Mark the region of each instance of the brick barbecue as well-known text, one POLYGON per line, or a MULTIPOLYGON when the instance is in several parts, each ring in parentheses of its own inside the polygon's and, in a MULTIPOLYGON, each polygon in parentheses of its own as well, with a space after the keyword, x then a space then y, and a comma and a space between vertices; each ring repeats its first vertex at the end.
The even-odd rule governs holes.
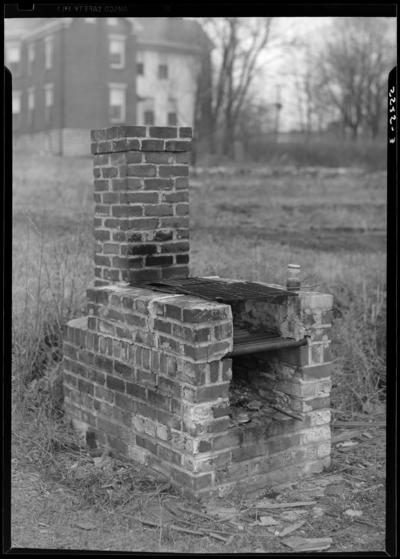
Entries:
POLYGON ((189 154, 191 147, 191 128, 122 126, 92 132, 92 151, 94 155, 95 241, 95 284, 87 292, 87 316, 68 322, 64 336, 64 379, 65 411, 78 429, 99 446, 165 475, 185 497, 196 498, 262 491, 279 483, 309 476, 330 464, 330 407, 331 369, 329 345, 333 298, 329 294, 287 290, 283 287, 221 278, 189 278, 189 154), (192 291, 206 284, 206 291, 192 291))

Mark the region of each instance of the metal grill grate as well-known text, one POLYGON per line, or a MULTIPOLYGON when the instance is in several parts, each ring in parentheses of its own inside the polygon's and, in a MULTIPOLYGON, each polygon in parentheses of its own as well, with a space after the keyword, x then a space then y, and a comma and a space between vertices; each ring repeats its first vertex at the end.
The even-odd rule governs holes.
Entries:
POLYGON ((141 283, 135 285, 170 293, 178 293, 198 296, 210 300, 221 302, 228 304, 251 299, 260 301, 278 298, 286 298, 289 296, 297 296, 297 293, 284 290, 251 282, 237 282, 229 283, 213 279, 203 278, 191 277, 189 278, 183 278, 167 280, 151 283, 141 283))

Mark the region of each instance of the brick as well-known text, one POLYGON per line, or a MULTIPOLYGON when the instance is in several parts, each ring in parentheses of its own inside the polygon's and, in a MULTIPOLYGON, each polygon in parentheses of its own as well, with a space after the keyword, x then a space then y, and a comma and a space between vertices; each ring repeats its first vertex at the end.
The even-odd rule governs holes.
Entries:
POLYGON ((145 265, 150 267, 155 266, 161 267, 162 266, 169 266, 173 264, 173 257, 171 256, 149 256, 147 257, 146 258, 145 265))
POLYGON ((179 465, 181 464, 181 454, 172 450, 161 445, 158 445, 158 454, 162 459, 166 460, 171 463, 173 463, 179 465))
POLYGON ((317 380, 317 379, 326 378, 330 377, 332 373, 332 366, 331 362, 326 364, 303 367, 300 371, 299 368, 296 372, 296 376, 306 381, 317 380))
POLYGON ((119 252, 119 247, 120 245, 116 243, 105 243, 103 246, 103 250, 105 254, 118 254, 119 252))
POLYGON ((112 208, 112 215, 115 217, 131 217, 135 216, 137 217, 143 215, 143 207, 140 205, 113 205, 112 208))
POLYGON ((125 382, 120 379, 117 378, 109 375, 107 375, 107 386, 109 389, 116 390, 116 391, 124 393, 125 391, 125 382))
POLYGON ((291 434, 293 435, 277 438, 276 440, 268 441, 266 444, 267 454, 271 454, 283 451, 288 449, 292 447, 299 446, 301 443, 301 434, 291 434))
POLYGON ((132 229, 141 229, 143 230, 154 229, 157 227, 158 223, 158 219, 156 218, 141 218, 143 219, 129 220, 129 228, 132 229))
POLYGON ((200 345, 194 346, 193 346, 185 344, 183 345, 184 355, 196 361, 205 360, 207 360, 208 356, 208 347, 206 346, 198 346, 200 345))
POLYGON ((177 204, 176 207, 175 211, 176 215, 181 216, 188 215, 189 213, 189 204, 187 203, 180 203, 182 204, 177 204))
POLYGON ((160 331, 170 334, 171 334, 172 328, 172 327, 171 323, 162 321, 163 320, 157 319, 154 322, 154 329, 160 331))
POLYGON ((172 180, 168 179, 158 178, 154 178, 156 179, 144 179, 144 190, 172 190, 174 186, 174 182, 172 180))
POLYGON ((97 152, 100 153, 110 153, 112 149, 112 145, 111 142, 107 141, 103 141, 105 142, 99 142, 97 145, 97 152))
POLYGON ((189 251, 190 247, 189 242, 183 241, 179 241, 181 242, 165 243, 163 244, 161 248, 161 253, 177 253, 182 252, 189 251))
POLYGON ((114 369, 116 373, 117 373, 125 378, 132 378, 134 373, 133 369, 134 368, 130 366, 116 361, 114 365, 114 369))
POLYGON ((160 335, 159 338, 159 345, 160 349, 175 352, 173 353, 181 354, 181 344, 177 341, 171 338, 169 338, 165 336, 160 335))
POLYGON ((104 215, 110 215, 110 207, 107 205, 96 204, 95 207, 95 214, 104 215))
POLYGON ((125 193, 120 193, 120 200, 121 204, 125 204, 125 203, 129 204, 156 203, 158 202, 158 192, 129 192, 125 193))
POLYGON ((176 397, 180 397, 181 395, 181 388, 180 383, 174 381, 161 376, 159 376, 158 381, 158 389, 166 393, 167 394, 172 395, 176 397))
POLYGON ((143 255, 147 256, 155 254, 157 251, 157 245, 153 244, 146 244, 134 244, 123 246, 121 246, 121 253, 131 255, 143 255))
POLYGON ((183 309, 183 322, 194 323, 210 322, 218 320, 225 320, 229 318, 230 311, 230 307, 226 306, 213 309, 208 308, 206 309, 191 309, 187 308, 183 309))
MULTIPOLYGON (((175 155, 171 153, 165 152, 149 152, 151 153, 146 153, 145 156, 146 163, 166 164, 175 163, 175 155)), ((155 140, 153 141, 157 141, 159 140, 155 140)))
POLYGON ((118 174, 118 169, 115 167, 102 167, 102 176, 105 178, 109 178, 116 177, 118 174))
POLYGON ((175 185, 177 190, 188 189, 189 187, 189 182, 188 178, 177 178, 175 182, 175 185))
POLYGON ((188 127, 180 127, 179 130, 179 137, 184 138, 192 138, 192 128, 188 127))
POLYGON ((172 319, 181 321, 182 317, 182 309, 176 306, 171 304, 165 303, 164 306, 164 316, 172 319))
POLYGON ((106 192, 102 194, 102 202, 105 204, 115 204, 119 202, 119 196, 117 192, 106 192))
POLYGON ((189 193, 185 190, 180 190, 182 191, 171 192, 167 192, 163 193, 162 197, 162 201, 166 203, 170 203, 187 202, 189 198, 189 193))
POLYGON ((187 217, 179 217, 173 216, 175 217, 162 217, 160 220, 160 226, 161 228, 166 227, 164 228, 170 227, 176 229, 178 228, 189 227, 189 218, 187 217))
POLYGON ((265 452, 265 446, 262 444, 253 445, 241 447, 232 450, 232 460, 236 462, 237 461, 247 460, 255 457, 262 456, 265 452))
POLYGON ((94 180, 94 188, 95 192, 106 191, 108 190, 109 186, 109 184, 107 180, 94 180))
POLYGON ((166 279, 171 278, 175 279, 179 277, 188 277, 189 275, 189 270, 188 266, 182 265, 178 266, 177 264, 177 266, 173 266, 161 268, 160 272, 161 274, 162 279, 166 279))
POLYGON ((159 175, 161 177, 184 177, 188 176, 189 172, 189 170, 187 166, 183 165, 170 165, 166 166, 160 165, 158 169, 159 175))
POLYGON ((113 139, 118 137, 118 128, 116 127, 110 127, 112 128, 107 128, 104 130, 105 138, 106 140, 113 139))
POLYGON ((170 400, 169 397, 163 394, 154 391, 149 388, 148 391, 148 401, 153 404, 163 409, 168 410, 169 410, 169 404, 170 400))
POLYGON ((171 205, 163 204, 159 204, 155 205, 146 205, 144 208, 144 215, 149 216, 172 216, 173 214, 173 208, 171 205))
POLYGON ((182 426, 182 422, 181 420, 177 415, 169 413, 165 411, 163 411, 157 410, 156 415, 158 423, 160 423, 169 427, 177 430, 181 430, 182 426))
POLYGON ((189 255, 187 254, 178 254, 176 257, 176 263, 179 264, 188 264, 189 262, 189 255))
POLYGON ((173 127, 164 127, 150 126, 149 129, 149 134, 151 138, 176 138, 177 136, 177 128, 173 127))
POLYGON ((112 180, 112 189, 113 191, 117 191, 124 190, 124 191, 128 189, 128 180, 124 178, 122 179, 116 179, 112 180))
POLYGON ((109 446, 116 452, 122 455, 123 456, 127 456, 128 454, 128 444, 124 441, 117 437, 113 437, 112 435, 108 434, 107 438, 109 446))
POLYGON ((148 140, 144 139, 141 143, 141 147, 142 151, 157 151, 155 152, 163 151, 164 147, 164 141, 162 140, 148 140))
POLYGON ((156 166, 149 164, 128 164, 127 175, 135 177, 156 177, 156 166))
MULTIPOLYGON (((121 140, 116 140, 112 142, 112 151, 116 152, 123 151, 136 151, 140 149, 140 144, 139 140, 135 139, 119 139, 121 140)), ((106 151, 111 151, 110 149, 106 151)))
POLYGON ((159 230, 154 232, 154 241, 164 242, 165 241, 169 241, 173 239, 173 231, 169 230, 159 230))
POLYGON ((97 166, 108 165, 109 163, 109 155, 95 155, 94 158, 94 165, 97 166))
POLYGON ((100 141, 105 139, 105 130, 101 129, 97 130, 91 130, 91 140, 94 141, 100 141))
POLYGON ((196 402, 203 402, 207 401, 214 400, 220 397, 227 398, 229 394, 229 383, 227 382, 216 385, 201 387, 196 389, 196 402))
POLYGON ((189 164, 190 162, 190 155, 189 151, 187 152, 180 152, 176 153, 176 157, 175 162, 178 164, 189 164))
POLYGON ((151 373, 141 370, 136 370, 136 377, 138 385, 139 385, 143 387, 149 387, 153 388, 156 386, 157 378, 155 374, 151 373))
POLYGON ((165 141, 165 148, 167 151, 182 152, 186 152, 191 150, 191 141, 179 140, 173 140, 169 141, 165 141))
POLYGON ((136 435, 136 444, 141 447, 145 448, 154 454, 157 454, 157 444, 156 444, 148 439, 139 435, 136 435))
POLYGON ((142 386, 138 386, 137 384, 129 383, 131 382, 126 382, 126 386, 127 394, 143 400, 146 400, 146 390, 147 389, 142 386))
POLYGON ((151 268, 153 269, 133 270, 129 270, 124 272, 124 281, 130 282, 151 281, 156 281, 161 279, 162 277, 160 268, 151 268))
POLYGON ((143 158, 143 156, 141 152, 129 152, 125 154, 125 160, 127 164, 134 164, 141 163, 143 158))
POLYGON ((213 441, 213 449, 214 451, 232 447, 236 447, 242 444, 243 440, 243 431, 237 431, 215 437, 213 441))
POLYGON ((126 126, 125 129, 125 136, 128 137, 134 137, 132 138, 139 137, 145 137, 146 135, 146 127, 144 126, 126 126))

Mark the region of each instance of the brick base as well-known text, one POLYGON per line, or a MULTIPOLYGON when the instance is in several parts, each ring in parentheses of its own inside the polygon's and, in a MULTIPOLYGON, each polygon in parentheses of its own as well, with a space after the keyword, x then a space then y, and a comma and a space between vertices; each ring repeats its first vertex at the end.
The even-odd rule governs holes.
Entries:
MULTIPOLYGON (((68 322, 64 337, 64 378, 65 412, 85 431, 94 433, 98 446, 110 449, 117 455, 139 462, 168 477, 172 484, 185 496, 198 498, 262 490, 272 485, 305 477, 320 471, 330 463, 329 365, 323 362, 323 351, 314 351, 312 345, 329 343, 313 341, 308 347, 248 356, 248 370, 243 373, 243 358, 223 359, 233 348, 233 323, 238 317, 229 306, 182 295, 166 295, 120 283, 88 290, 88 317, 68 322), (247 380, 263 394, 283 398, 289 407, 302 415, 303 422, 278 412, 274 419, 234 426, 230 419, 229 389, 232 375, 247 374, 247 380), (252 365, 252 359, 257 361, 257 368, 252 365)), ((314 326, 315 336, 326 309, 315 306, 304 315, 318 320, 307 325, 309 335, 314 326)), ((301 315, 302 303, 296 300, 297 308, 301 315)), ((286 308, 285 321, 290 313, 286 308)))

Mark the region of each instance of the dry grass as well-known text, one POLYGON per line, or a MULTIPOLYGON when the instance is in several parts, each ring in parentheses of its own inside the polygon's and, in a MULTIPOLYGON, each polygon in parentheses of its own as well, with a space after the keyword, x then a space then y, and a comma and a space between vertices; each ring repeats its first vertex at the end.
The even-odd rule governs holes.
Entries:
MULTIPOLYGON (((91 284, 93 243, 92 160, 81 159, 71 174, 71 160, 60 158, 37 158, 15 154, 13 237, 13 463, 41 472, 47 480, 61 489, 67 517, 72 493, 100 525, 108 527, 103 536, 100 529, 95 538, 76 529, 46 543, 70 548, 78 540, 81 549, 100 549, 131 550, 143 547, 149 551, 204 552, 254 551, 254 535, 241 535, 229 549, 218 541, 175 533, 169 530, 145 528, 127 515, 144 514, 150 506, 154 507, 174 491, 160 492, 160 484, 146 478, 146 473, 132 468, 129 475, 134 480, 127 485, 125 469, 97 470, 61 412, 62 393, 61 388, 62 326, 67 320, 84 312, 85 291, 91 284), (120 538, 114 538, 113 530, 120 530, 120 538)), ((375 417, 385 403, 386 367, 386 257, 385 253, 386 199, 386 182, 383 174, 318 174, 268 171, 255 168, 236 172, 198 173, 192 177, 190 216, 191 220, 191 275, 210 275, 282 283, 289 263, 299 263, 302 267, 303 285, 319 285, 318 291, 333 293, 335 300, 335 316, 332 347, 335 364, 333 379, 332 405, 344 413, 344 418, 375 417)), ((369 472, 382 471, 385 450, 370 447, 370 454, 375 452, 376 460, 369 472)), ((359 550, 350 534, 347 547, 335 550, 359 550)), ((373 509, 376 493, 371 491, 365 505, 373 509)), ((269 540, 271 551, 284 551, 269 540)))

